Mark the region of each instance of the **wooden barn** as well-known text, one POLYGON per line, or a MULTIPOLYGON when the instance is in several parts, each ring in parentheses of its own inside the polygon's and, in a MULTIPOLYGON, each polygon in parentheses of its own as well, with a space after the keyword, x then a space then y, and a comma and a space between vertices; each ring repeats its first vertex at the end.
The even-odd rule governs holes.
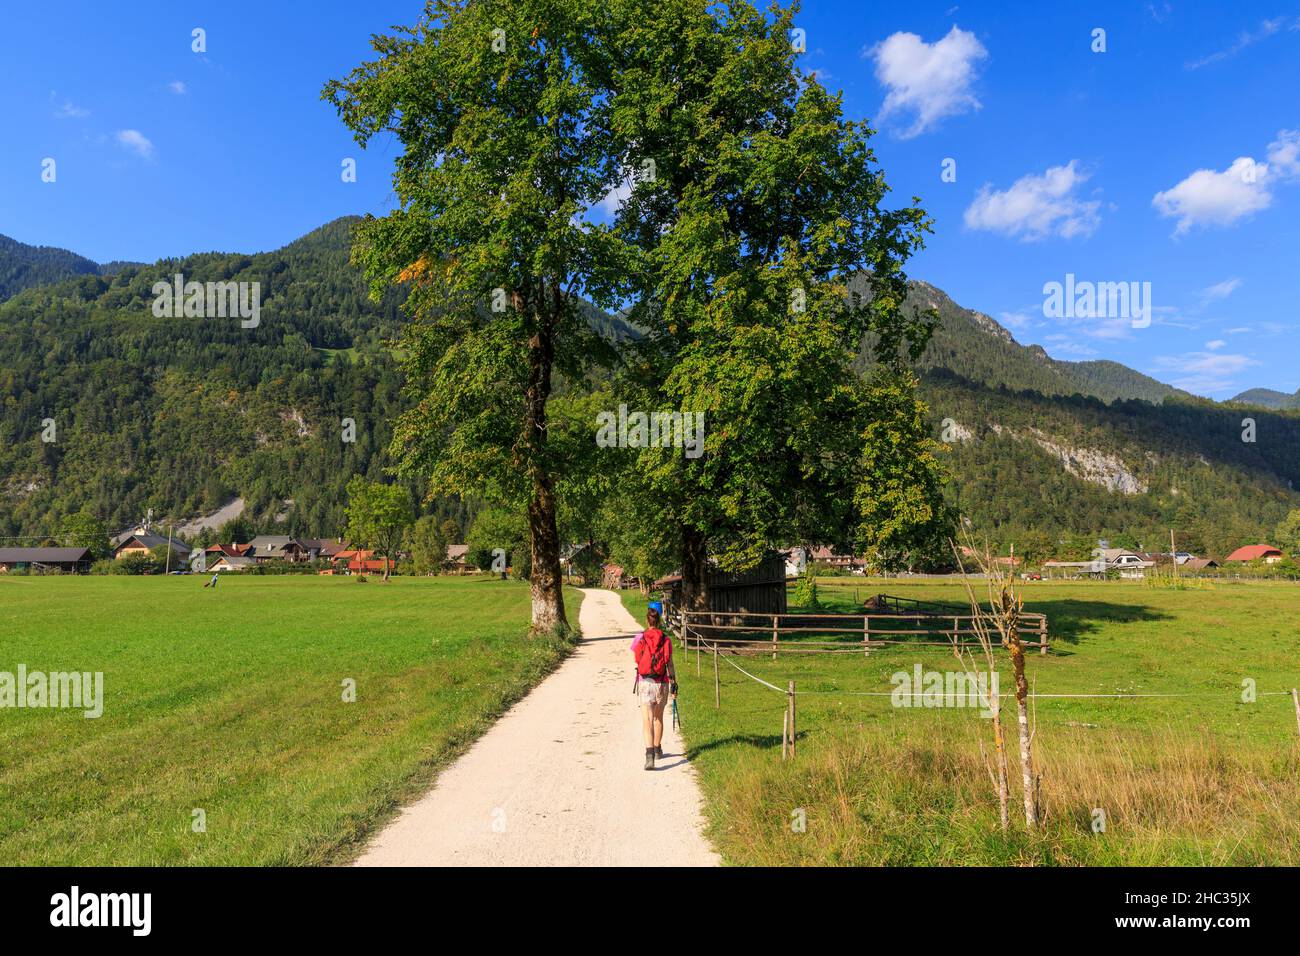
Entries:
MULTIPOLYGON (((707 573, 707 587, 709 595, 709 610, 722 612, 787 613, 786 560, 780 553, 772 552, 754 569, 742 572, 727 572, 711 565, 707 573)), ((654 581, 653 590, 663 593, 672 608, 682 607, 682 578, 679 572, 654 581)))

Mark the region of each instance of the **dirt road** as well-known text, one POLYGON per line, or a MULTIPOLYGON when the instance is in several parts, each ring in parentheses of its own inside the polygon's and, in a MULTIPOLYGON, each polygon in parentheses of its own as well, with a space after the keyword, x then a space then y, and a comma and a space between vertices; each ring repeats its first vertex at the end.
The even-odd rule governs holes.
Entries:
POLYGON ((665 755, 654 772, 645 771, 638 703, 632 693, 633 666, 629 646, 638 625, 611 591, 586 588, 579 617, 584 639, 571 658, 504 716, 471 749, 440 776, 433 790, 410 806, 372 841, 356 865, 597 865, 668 866, 717 865, 719 859, 702 835, 700 792, 678 735, 666 726, 663 747, 665 755))

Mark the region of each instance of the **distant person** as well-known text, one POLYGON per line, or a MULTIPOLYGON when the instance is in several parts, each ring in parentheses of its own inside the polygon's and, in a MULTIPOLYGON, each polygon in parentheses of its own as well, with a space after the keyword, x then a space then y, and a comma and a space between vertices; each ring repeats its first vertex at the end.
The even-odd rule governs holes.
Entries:
POLYGON ((218 573, 214 572, 209 582, 204 585, 205 589, 209 587, 214 589, 217 587, 218 579, 218 573))
POLYGON ((677 690, 671 640, 660 628, 660 611, 651 607, 646 614, 647 627, 632 643, 631 648, 636 664, 637 674, 634 689, 642 705, 643 731, 645 746, 645 770, 654 770, 656 757, 662 757, 663 715, 670 696, 675 699, 677 690))

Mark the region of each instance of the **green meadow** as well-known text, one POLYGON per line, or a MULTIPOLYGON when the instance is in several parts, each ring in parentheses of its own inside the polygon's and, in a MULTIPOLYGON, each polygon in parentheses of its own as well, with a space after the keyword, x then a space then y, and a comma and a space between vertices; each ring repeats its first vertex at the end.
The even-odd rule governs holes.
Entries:
MULTIPOLYGON (((780 738, 786 697, 740 674, 725 657, 720 661, 721 707, 715 710, 711 655, 683 654, 678 665, 683 730, 705 794, 710 838, 730 864, 919 865, 1300 865, 1300 735, 1289 689, 1300 684, 1300 588, 1292 584, 1222 583, 1196 590, 1155 589, 1138 582, 1022 582, 1026 609, 1048 614, 1053 644, 1049 655, 1028 654, 1028 677, 1038 694, 1165 694, 1190 696, 1037 698, 1033 703, 1034 745, 1044 826, 1027 834, 1020 799, 1013 684, 1005 651, 998 654, 1012 782, 1011 831, 1001 834, 987 756, 992 754, 992 724, 975 709, 894 707, 887 696, 894 673, 960 667, 951 649, 893 646, 864 655, 748 654, 730 660, 778 687, 797 682, 798 756, 783 763, 780 738), (1243 703, 1243 680, 1253 679, 1258 699, 1243 703)), ((819 599, 830 610, 851 611, 855 603, 876 592, 960 604, 966 595, 959 582, 822 578, 819 599)), ((646 600, 629 592, 624 603, 641 619, 646 600)))
MULTIPOLYGON (((0 671, 103 671, 103 716, 87 720, 80 710, 0 708, 0 857, 6 864, 79 865, 295 865, 346 862, 369 834, 564 657, 566 646, 526 637, 530 603, 526 584, 483 578, 396 578, 387 584, 350 578, 224 575, 216 591, 201 587, 207 577, 0 577, 0 671)), ((575 621, 580 595, 570 591, 570 615, 575 621)))

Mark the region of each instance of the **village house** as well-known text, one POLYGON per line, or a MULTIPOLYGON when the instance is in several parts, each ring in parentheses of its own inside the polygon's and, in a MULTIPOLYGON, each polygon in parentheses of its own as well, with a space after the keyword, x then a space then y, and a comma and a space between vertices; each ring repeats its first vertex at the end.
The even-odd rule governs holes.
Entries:
MULTIPOLYGON (((169 538, 140 528, 132 531, 124 532, 110 539, 114 558, 119 560, 130 555, 148 555, 156 549, 166 550, 169 545, 169 538)), ((170 539, 171 554, 182 563, 188 561, 192 548, 179 539, 174 537, 170 539)))
POLYGON ((217 560, 209 565, 206 570, 216 572, 230 572, 243 571, 256 566, 257 562, 252 558, 247 556, 222 554, 217 560))
POLYGON ((837 553, 831 547, 821 546, 813 549, 808 558, 811 562, 824 565, 857 574, 863 573, 865 568, 865 559, 850 554, 846 555, 837 553))
POLYGON ((1127 549, 1115 548, 1100 548, 1093 551, 1094 557, 1089 561, 1048 561, 1043 564, 1044 569, 1051 571, 1073 572, 1079 575, 1091 575, 1100 576, 1110 572, 1117 572, 1121 578, 1136 579, 1144 577, 1147 570, 1155 566, 1155 561, 1144 558, 1141 554, 1127 549))
POLYGON ((250 550, 247 555, 260 563, 275 560, 297 561, 308 560, 306 551, 298 541, 289 536, 273 535, 258 535, 249 542, 250 550))
POLYGON ((610 589, 627 589, 639 586, 639 579, 628 574, 622 566, 612 563, 602 564, 601 575, 601 586, 610 589))
POLYGON ((216 543, 208 546, 204 551, 209 561, 214 561, 223 556, 238 557, 248 557, 252 545, 235 543, 227 544, 216 543))
POLYGON ((334 556, 348 547, 341 539, 313 539, 303 538, 296 541, 305 554, 304 560, 323 560, 330 561, 334 556))
POLYGON ((88 571, 92 562, 92 557, 89 549, 76 547, 24 547, 12 548, 0 548, 0 573, 24 570, 40 573, 84 573, 88 571))
POLYGON ((787 578, 797 578, 806 571, 808 560, 808 553, 806 548, 797 546, 780 551, 785 563, 785 574, 787 578))
POLYGON ((444 565, 455 571, 478 570, 468 566, 468 556, 469 546, 465 544, 448 544, 446 550, 444 565))
POLYGON ((1284 560, 1285 556, 1281 549, 1265 544, 1253 544, 1238 548, 1225 558, 1225 563, 1243 563, 1261 560, 1270 565, 1284 560))

